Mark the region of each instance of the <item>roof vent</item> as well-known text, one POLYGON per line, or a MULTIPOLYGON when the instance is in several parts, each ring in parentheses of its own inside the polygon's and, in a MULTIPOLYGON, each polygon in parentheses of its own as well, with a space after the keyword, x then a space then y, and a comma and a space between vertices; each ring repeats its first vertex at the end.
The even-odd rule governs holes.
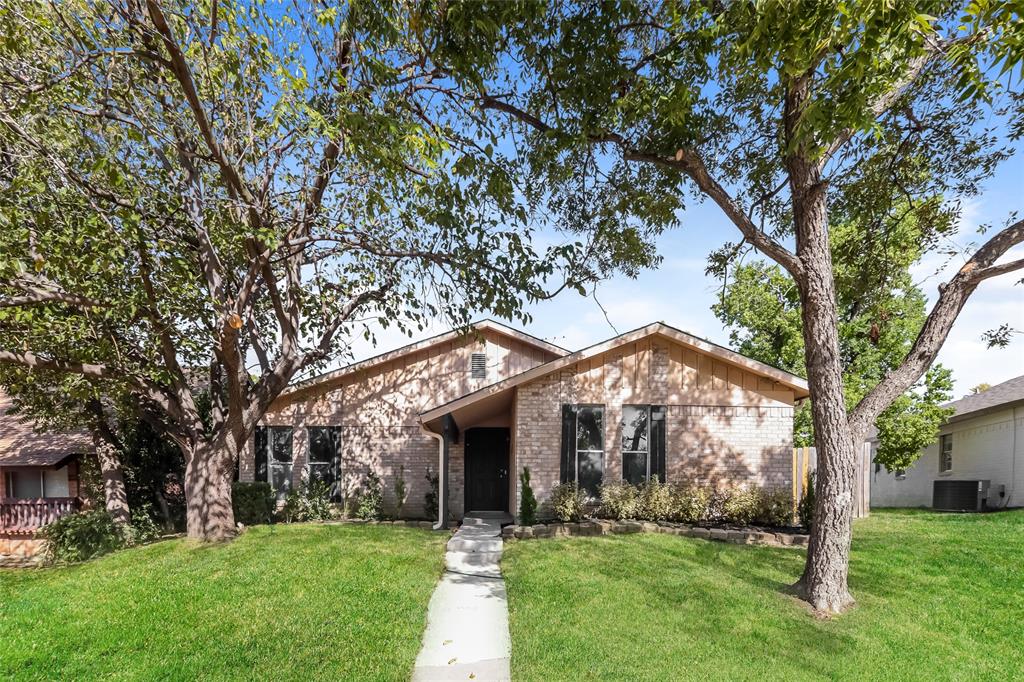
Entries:
POLYGON ((482 353, 472 353, 471 358, 471 378, 483 379, 487 377, 487 369, 486 354, 482 353))

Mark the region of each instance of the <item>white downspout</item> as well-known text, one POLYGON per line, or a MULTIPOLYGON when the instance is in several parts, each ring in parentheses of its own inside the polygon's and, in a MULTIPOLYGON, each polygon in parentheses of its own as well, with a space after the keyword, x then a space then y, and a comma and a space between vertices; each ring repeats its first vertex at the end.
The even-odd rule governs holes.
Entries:
POLYGON ((1011 415, 1012 425, 1012 463, 1010 489, 1006 496, 1004 503, 1003 508, 1008 508, 1015 490, 1017 475, 1017 406, 1013 406, 1011 415))
POLYGON ((426 435, 436 440, 438 444, 438 500, 437 520, 433 526, 433 530, 443 530, 446 526, 446 520, 442 522, 443 507, 444 509, 443 501, 446 494, 446 488, 447 482, 444 475, 444 440, 443 436, 427 429, 421 421, 420 426, 421 431, 426 435))

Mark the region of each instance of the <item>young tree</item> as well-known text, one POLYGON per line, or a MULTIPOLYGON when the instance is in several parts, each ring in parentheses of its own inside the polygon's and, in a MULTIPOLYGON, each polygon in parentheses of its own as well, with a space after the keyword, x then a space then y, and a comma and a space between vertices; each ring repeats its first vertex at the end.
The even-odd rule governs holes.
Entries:
POLYGON ((495 6, 472 3, 448 5, 446 43, 477 40, 482 32, 497 46, 492 70, 463 95, 518 141, 546 201, 563 221, 609 230, 672 222, 687 198, 712 201, 742 236, 730 251, 754 249, 781 266, 796 283, 818 461, 815 522, 799 591, 815 608, 835 613, 854 603, 847 587, 856 445, 881 412, 918 381, 931 364, 968 296, 985 280, 1024 267, 1024 259, 1001 263, 1000 258, 1024 239, 1024 222, 1014 220, 986 236, 942 289, 906 356, 849 410, 845 402, 835 276, 829 237, 830 217, 840 208, 864 242, 887 239, 894 185, 921 234, 922 253, 956 225, 958 199, 973 195, 1006 155, 998 132, 985 126, 1005 120, 1006 105, 1020 107, 1021 99, 1005 101, 1005 82, 1017 77, 1022 55, 1021 20, 1012 3, 933 2, 922 11, 919 3, 632 2, 603 4, 557 2, 549 5, 495 6))
MULTIPOLYGON (((583 266, 587 257, 614 268, 615 235, 534 250, 522 198, 501 154, 472 132, 474 121, 438 93, 441 71, 431 59, 422 29, 435 15, 407 4, 233 3, 150 0, 44 3, 15 0, 0 12, 0 241, 0 362, 13 366, 19 382, 52 381, 53 373, 79 375, 131 396, 142 415, 184 452, 188 536, 213 541, 234 535, 229 483, 234 463, 269 405, 295 376, 344 351, 372 319, 410 331, 431 315, 464 324, 475 311, 487 310, 504 317, 523 316, 523 301, 549 295, 568 284, 576 288, 598 271, 583 266), (197 388, 213 396, 209 419, 202 419, 197 388)), ((460 56, 466 70, 490 54, 482 42, 460 56)), ((459 67, 446 71, 451 84, 462 85, 459 67)))

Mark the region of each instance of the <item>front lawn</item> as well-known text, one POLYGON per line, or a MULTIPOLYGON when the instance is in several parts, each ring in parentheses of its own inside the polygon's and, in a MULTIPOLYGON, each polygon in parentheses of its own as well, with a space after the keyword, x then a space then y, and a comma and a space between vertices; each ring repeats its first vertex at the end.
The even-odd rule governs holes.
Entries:
POLYGON ((183 541, 168 541, 111 555, 84 565, 44 570, 0 571, 0 679, 355 679, 406 680, 410 675, 425 625, 427 604, 443 566, 443 536, 421 530, 377 526, 306 525, 256 526, 230 544, 204 547, 183 541))
POLYGON ((851 585, 858 607, 833 620, 818 620, 783 590, 799 576, 805 555, 802 550, 732 545, 654 534, 514 542, 507 545, 503 565, 509 594, 513 677, 518 680, 629 679, 886 679, 1021 679, 1024 675, 1024 521, 1023 511, 982 515, 938 514, 914 510, 885 510, 855 523, 851 585))

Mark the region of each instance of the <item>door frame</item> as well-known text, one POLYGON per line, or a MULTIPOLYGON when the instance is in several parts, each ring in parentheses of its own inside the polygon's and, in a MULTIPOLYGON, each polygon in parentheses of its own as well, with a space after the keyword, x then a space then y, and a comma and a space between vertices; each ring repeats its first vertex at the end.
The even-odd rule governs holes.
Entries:
POLYGON ((498 511, 508 513, 511 499, 510 488, 511 464, 511 429, 507 427, 474 427, 466 430, 463 434, 464 451, 463 453, 465 482, 464 480, 463 503, 464 513, 468 514, 472 511, 498 511), (480 431, 501 432, 504 437, 504 466, 506 473, 506 480, 499 497, 504 503, 502 509, 475 509, 470 505, 471 477, 472 470, 470 462, 472 455, 470 447, 471 432, 480 431))

